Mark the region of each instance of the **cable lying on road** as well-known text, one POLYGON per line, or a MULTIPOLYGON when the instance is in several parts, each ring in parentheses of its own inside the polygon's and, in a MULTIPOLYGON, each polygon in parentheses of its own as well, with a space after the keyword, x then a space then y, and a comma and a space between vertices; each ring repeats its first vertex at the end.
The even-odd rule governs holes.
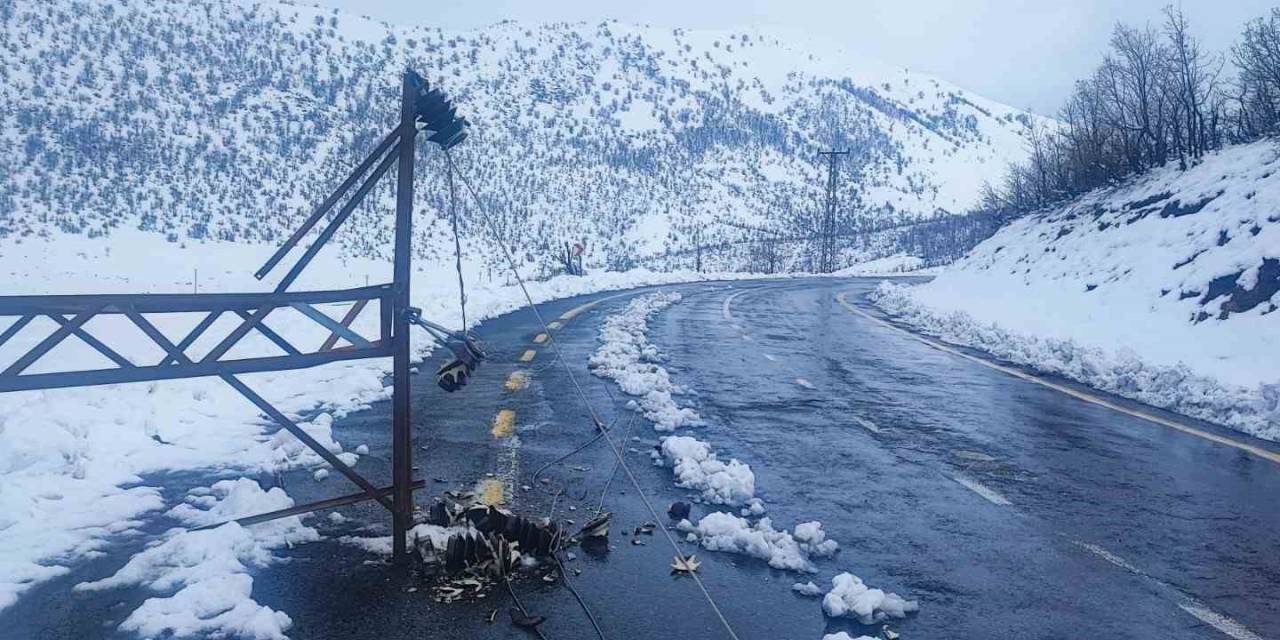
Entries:
MULTIPOLYGON (((446 160, 475 202, 480 216, 492 235, 492 239, 499 247, 526 300, 543 330, 549 334, 551 330, 529 292, 523 277, 519 273, 518 265, 502 238, 493 218, 465 173, 457 168, 449 150, 445 149, 446 160)), ((639 482, 627 465, 621 450, 610 436, 602 420, 584 391, 572 369, 561 355, 559 345, 554 339, 549 344, 563 367, 566 374, 592 418, 595 427, 608 445, 621 468, 656 522, 661 522, 661 518, 639 482)), ((692 578, 730 638, 738 640, 738 636, 701 578, 695 571, 685 573, 692 578)), ((687 565, 689 561, 666 526, 660 528, 674 553, 678 563, 687 565)))

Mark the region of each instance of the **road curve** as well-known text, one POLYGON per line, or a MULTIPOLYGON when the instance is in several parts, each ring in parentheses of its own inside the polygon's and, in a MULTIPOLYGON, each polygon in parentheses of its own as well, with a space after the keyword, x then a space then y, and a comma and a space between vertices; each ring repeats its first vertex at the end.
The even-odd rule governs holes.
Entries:
MULTIPOLYGON (((1275 553, 1280 522, 1277 446, 1053 379, 989 362, 979 353, 924 341, 886 321, 863 299, 877 280, 826 278, 671 286, 686 297, 651 321, 650 340, 668 355, 665 365, 709 424, 693 434, 750 465, 776 526, 818 519, 843 550, 811 576, 780 572, 746 557, 697 550, 706 584, 741 638, 818 640, 824 633, 876 634, 880 628, 824 619, 817 601, 792 594, 792 582, 813 580, 824 587, 841 570, 920 601, 921 611, 893 625, 907 640, 973 638, 1251 639, 1280 637, 1280 555, 1275 553)), ((602 498, 616 517, 611 552, 577 556, 573 581, 611 638, 726 637, 692 581, 670 576, 671 550, 659 536, 630 535, 629 530, 651 518, 628 483, 613 474, 613 457, 599 443, 546 471, 547 484, 532 480, 532 473, 592 437, 591 419, 554 354, 568 362, 600 416, 621 426, 630 416, 616 387, 586 371, 602 319, 649 289, 587 296, 542 305, 551 332, 544 331, 527 308, 484 323, 477 329, 491 355, 464 392, 443 395, 425 376, 414 384, 418 474, 429 483, 420 503, 449 488, 491 491, 519 513, 545 515, 554 499, 560 516, 579 519, 602 498)), ((420 584, 337 538, 386 534, 386 515, 368 503, 342 509, 346 522, 312 519, 327 539, 289 551, 290 561, 255 575, 254 598, 293 617, 292 639, 527 638, 504 620, 509 597, 499 591, 482 600, 438 605, 420 584)), ((72 593, 71 584, 110 575, 129 558, 124 552, 109 554, 39 588, 0 616, 0 638, 115 638, 118 621, 150 594, 143 592, 72 593)), ((522 580, 513 586, 527 606, 548 618, 541 628, 552 639, 596 637, 580 608, 561 585, 522 580)), ((338 440, 371 447, 359 466, 375 482, 387 481, 388 405, 383 403, 334 424, 338 440)), ((629 465, 645 492, 660 506, 686 495, 647 456, 659 435, 639 419, 626 446, 629 465)), ((289 475, 287 489, 299 503, 347 491, 339 482, 316 483, 305 470, 289 475)))

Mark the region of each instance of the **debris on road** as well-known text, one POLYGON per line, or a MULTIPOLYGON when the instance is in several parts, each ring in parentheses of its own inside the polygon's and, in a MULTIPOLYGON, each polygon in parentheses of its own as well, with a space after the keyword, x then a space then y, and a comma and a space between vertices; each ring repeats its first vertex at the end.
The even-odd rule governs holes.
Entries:
POLYGON ((513 624, 518 627, 528 629, 534 628, 545 621, 545 616, 532 616, 526 615, 515 608, 510 608, 509 613, 513 624))
POLYGON ((672 520, 677 521, 688 519, 691 512, 691 506, 689 503, 681 501, 676 501, 671 504, 668 510, 668 514, 672 520))
POLYGON ((600 515, 586 523, 579 532, 578 536, 585 538, 607 538, 609 526, 612 516, 611 512, 603 512, 600 515))
POLYGON ((672 565, 673 573, 691 573, 698 570, 701 563, 697 561, 695 555, 691 555, 685 558, 674 556, 672 565))

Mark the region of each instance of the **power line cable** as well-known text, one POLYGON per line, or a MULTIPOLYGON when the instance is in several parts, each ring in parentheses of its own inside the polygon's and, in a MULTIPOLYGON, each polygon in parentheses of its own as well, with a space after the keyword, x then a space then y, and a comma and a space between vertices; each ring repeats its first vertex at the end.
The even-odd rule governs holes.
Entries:
MULTIPOLYGON (((525 298, 539 323, 549 335, 550 330, 538 307, 530 294, 513 256, 503 241, 492 217, 486 209, 485 203, 463 171, 458 170, 457 175, 476 203, 480 216, 489 228, 501 250, 525 298)), ((608 434, 599 416, 566 360, 560 357, 565 372, 591 416, 595 425, 610 448, 619 464, 656 522, 660 522, 661 518, 626 462, 620 449, 608 434)), ((688 575, 693 579, 729 636, 734 640, 739 640, 736 633, 703 581, 696 571, 687 571, 688 575)), ((669 530, 665 526, 660 528, 680 563, 687 566, 687 559, 669 530)), ((550 341, 552 348, 560 355, 559 346, 555 341, 550 341)), ((449 156, 449 161, 452 166, 454 161, 449 156)), ((446 149, 446 157, 451 153, 446 149)))

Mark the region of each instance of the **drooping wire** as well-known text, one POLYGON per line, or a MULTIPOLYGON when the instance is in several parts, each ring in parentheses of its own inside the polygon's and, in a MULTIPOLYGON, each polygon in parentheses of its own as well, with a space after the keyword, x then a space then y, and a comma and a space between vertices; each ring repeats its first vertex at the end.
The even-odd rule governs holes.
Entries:
MULTIPOLYGON (((525 298, 539 323, 549 335, 550 329, 528 290, 514 257, 504 242, 489 211, 464 172, 458 170, 457 175, 476 203, 480 216, 484 220, 507 262, 525 298)), ((661 518, 626 462, 621 451, 609 435, 596 411, 566 360, 559 357, 566 374, 592 418, 595 426, 609 446, 618 463, 639 495, 656 522, 660 522, 661 518)), ((734 640, 738 640, 738 636, 701 578, 696 571, 689 571, 688 575, 693 579, 729 636, 734 640)), ((687 563, 687 558, 670 532, 666 527, 659 527, 682 565, 687 563)), ((560 357, 559 345, 554 341, 549 343, 560 357)))
POLYGON ((450 201, 450 211, 455 247, 456 270, 458 278, 461 316, 461 333, 465 336, 467 331, 466 296, 461 255, 460 235, 458 223, 457 200, 454 177, 455 169, 451 156, 446 151, 447 177, 450 201))
POLYGON ((536 483, 541 474, 551 467, 562 462, 590 446, 602 438, 606 430, 612 428, 612 423, 604 429, 598 430, 597 434, 590 439, 569 452, 545 464, 536 471, 531 477, 531 483, 536 483))
POLYGON ((581 595, 568 578, 568 573, 566 568, 560 558, 558 552, 552 552, 552 557, 556 562, 559 569, 562 582, 575 598, 587 616, 595 631, 600 640, 607 640, 602 628, 594 614, 581 595))
MULTIPOLYGON (((559 570, 562 582, 574 597, 588 618, 600 640, 607 640, 603 631, 594 614, 581 595, 568 578, 568 572, 559 556, 559 550, 553 548, 550 555, 555 561, 559 570)), ((554 495, 547 518, 548 521, 554 521, 556 507, 560 496, 565 492, 562 487, 554 495)))
MULTIPOLYGON (((619 469, 619 462, 615 460, 614 467, 601 492, 599 501, 596 508, 596 514, 598 515, 603 512, 603 505, 608 491, 614 478, 615 478, 619 469)), ((637 414, 633 412, 628 421, 626 430, 623 437, 623 442, 629 442, 633 424, 637 414)))
MULTIPOLYGON (((526 617, 532 617, 529 611, 520 599, 516 594, 508 576, 502 580, 508 592, 517 606, 526 617)), ((544 633, 538 626, 534 626, 533 630, 538 637, 542 640, 549 640, 544 633)))

